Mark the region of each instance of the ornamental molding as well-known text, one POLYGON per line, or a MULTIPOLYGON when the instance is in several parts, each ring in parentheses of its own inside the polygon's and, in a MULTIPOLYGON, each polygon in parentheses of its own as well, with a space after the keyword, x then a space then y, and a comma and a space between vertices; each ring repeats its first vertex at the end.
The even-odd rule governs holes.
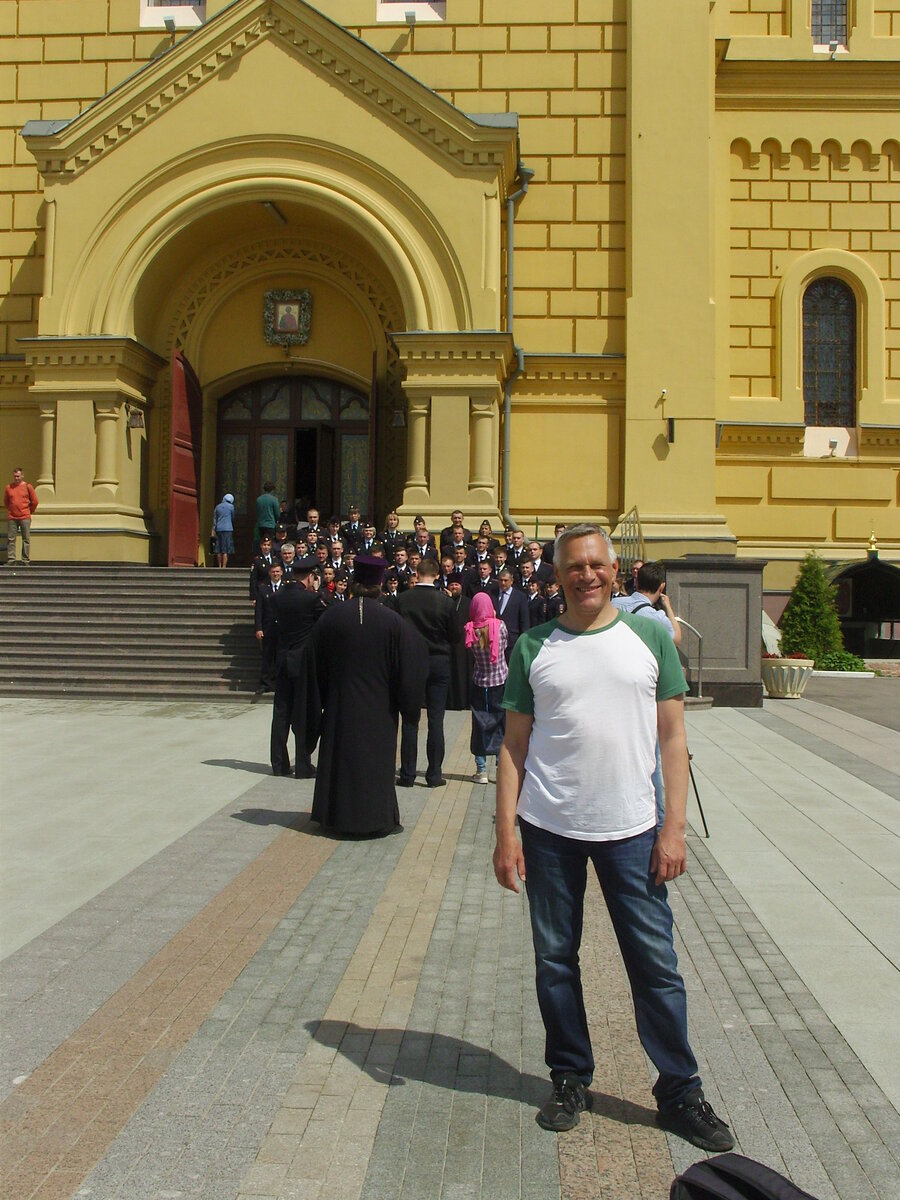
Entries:
POLYGON ((848 170, 854 159, 864 170, 877 171, 882 167, 884 158, 900 169, 900 140, 888 139, 874 145, 865 139, 854 140, 852 145, 843 145, 839 139, 829 138, 816 145, 805 139, 795 139, 787 143, 776 137, 766 137, 752 142, 743 137, 732 140, 730 150, 739 157, 744 170, 757 170, 764 159, 769 160, 775 170, 787 170, 794 164, 798 164, 805 170, 817 170, 824 165, 839 170, 848 170))
POLYGON ((277 39, 290 47, 311 69, 381 114, 406 134, 412 134, 459 165, 499 172, 504 196, 512 187, 518 163, 518 131, 510 118, 493 124, 469 117, 358 38, 301 0, 237 0, 180 40, 78 116, 68 121, 28 121, 21 133, 44 178, 77 175, 199 87, 233 67, 243 54, 266 39, 277 39))
POLYGON ((858 445, 860 450, 871 450, 869 449, 896 451, 900 448, 900 426, 888 427, 871 427, 861 426, 858 431, 858 445))
POLYGON ((520 386, 529 384, 560 385, 592 385, 613 383, 623 387, 626 379, 626 361, 624 355, 525 355, 525 371, 520 386))
POLYGON ((717 450, 719 455, 744 452, 749 449, 761 452, 779 452, 783 455, 784 450, 802 455, 805 435, 805 426, 784 424, 770 425, 738 424, 720 423, 721 434, 717 450))
POLYGON ((717 64, 715 84, 715 106, 718 111, 845 111, 896 112, 900 104, 900 79, 895 61, 820 62, 781 60, 730 60, 722 57, 717 64))

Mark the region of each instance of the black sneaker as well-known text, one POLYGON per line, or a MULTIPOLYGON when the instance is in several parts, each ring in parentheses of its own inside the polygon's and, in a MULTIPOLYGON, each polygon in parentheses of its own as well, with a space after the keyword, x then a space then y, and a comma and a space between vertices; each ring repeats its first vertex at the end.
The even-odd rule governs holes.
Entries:
POLYGON ((553 1080, 553 1094, 536 1115, 536 1121, 544 1129, 556 1132, 566 1131, 575 1127, 579 1122, 581 1112, 592 1109, 593 1097, 576 1075, 565 1075, 553 1080))
POLYGON ((735 1144, 733 1136, 728 1125, 717 1116, 702 1092, 698 1090, 687 1097, 685 1101, 668 1110, 658 1112, 657 1121, 660 1126, 704 1150, 718 1153, 732 1150, 735 1144))

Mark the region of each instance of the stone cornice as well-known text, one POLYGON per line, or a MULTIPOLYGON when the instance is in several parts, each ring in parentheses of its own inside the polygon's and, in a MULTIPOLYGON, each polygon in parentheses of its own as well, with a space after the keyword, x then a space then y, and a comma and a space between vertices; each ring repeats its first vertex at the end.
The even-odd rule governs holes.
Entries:
POLYGON ((721 456, 745 453, 749 451, 764 454, 776 453, 782 457, 786 452, 802 455, 805 435, 805 426, 785 424, 743 424, 721 423, 721 435, 716 452, 721 456))
POLYGON ((829 112, 850 110, 895 112, 900 106, 900 73, 896 62, 851 61, 831 62, 752 60, 732 61, 726 58, 719 61, 716 74, 715 99, 717 110, 808 110, 829 112))
POLYGON ((28 122, 22 134, 44 177, 78 174, 161 113, 231 65, 249 49, 266 38, 276 38, 291 46, 300 58, 347 93, 368 104, 408 134, 414 134, 461 165, 497 171, 503 195, 512 189, 518 162, 518 133, 514 126, 482 124, 461 112, 372 48, 301 0, 237 0, 67 123, 28 122))
POLYGON ((406 369, 405 391, 441 388, 449 390, 455 387, 463 389, 501 385, 512 371, 515 363, 515 350, 512 335, 498 331, 467 331, 457 332, 414 331, 392 334, 402 366, 406 369))
POLYGON ((19 339, 26 353, 28 366, 33 374, 32 395, 38 395, 42 392, 98 392, 118 388, 142 394, 150 389, 166 360, 131 338, 111 336, 88 337, 40 337, 19 339))
POLYGON ((888 450, 896 453, 900 448, 900 426, 886 427, 861 426, 858 431, 858 443, 860 451, 867 450, 888 450))

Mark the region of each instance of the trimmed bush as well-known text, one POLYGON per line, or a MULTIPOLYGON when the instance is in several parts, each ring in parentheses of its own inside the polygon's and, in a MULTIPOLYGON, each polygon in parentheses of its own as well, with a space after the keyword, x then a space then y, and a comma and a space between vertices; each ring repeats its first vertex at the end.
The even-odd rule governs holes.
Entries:
POLYGON ((868 669, 863 659, 847 651, 837 651, 825 655, 816 664, 817 669, 828 671, 853 672, 865 671, 868 669))
POLYGON ((802 562, 796 583, 781 621, 781 653, 787 656, 800 651, 815 661, 817 668, 827 655, 844 652, 843 640, 835 601, 836 589, 826 580, 821 559, 811 550, 802 562))

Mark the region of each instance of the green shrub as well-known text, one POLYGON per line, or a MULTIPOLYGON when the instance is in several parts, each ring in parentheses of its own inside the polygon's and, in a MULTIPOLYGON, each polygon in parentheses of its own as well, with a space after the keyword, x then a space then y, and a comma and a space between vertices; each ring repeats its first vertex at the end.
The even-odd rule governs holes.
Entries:
POLYGON ((868 669, 863 659, 847 651, 836 651, 825 655, 815 664, 819 670, 849 672, 865 671, 868 669))
POLYGON ((836 589, 827 582, 821 559, 811 550, 802 562, 796 583, 781 621, 781 651, 785 656, 800 651, 819 665, 826 655, 843 652, 843 640, 835 602, 836 589))

